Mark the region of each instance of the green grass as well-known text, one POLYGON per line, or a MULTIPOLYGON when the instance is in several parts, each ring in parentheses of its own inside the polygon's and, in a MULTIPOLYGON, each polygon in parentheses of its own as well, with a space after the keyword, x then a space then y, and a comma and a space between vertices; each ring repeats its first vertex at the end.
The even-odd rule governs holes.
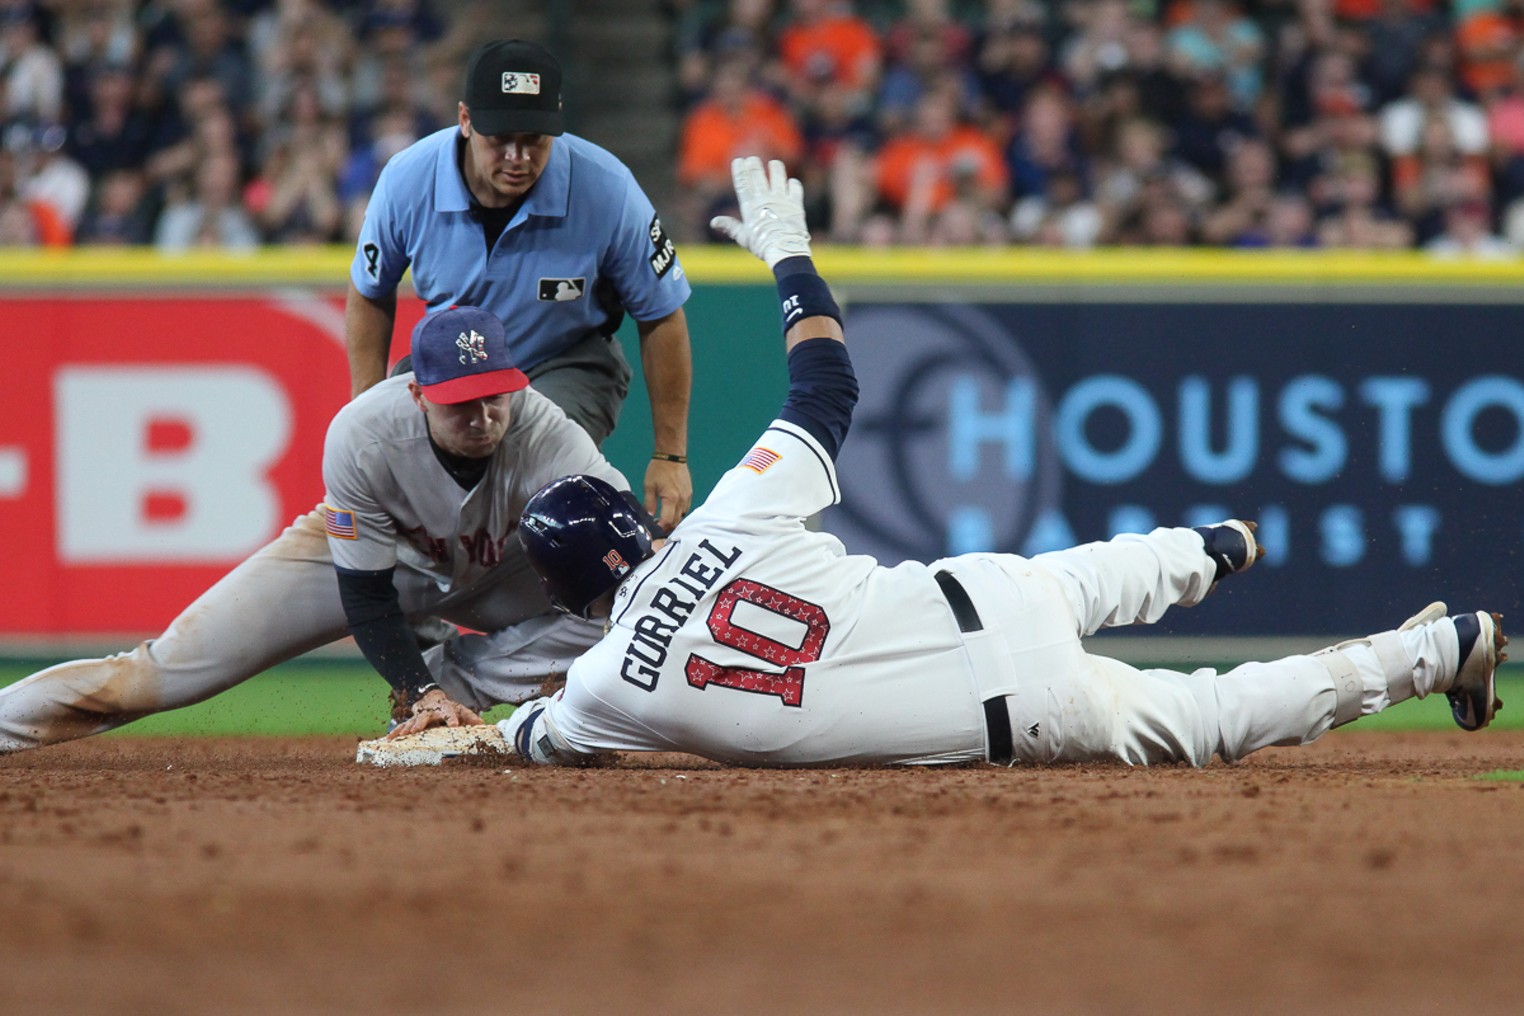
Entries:
POLYGON ((1487 773, 1477 774, 1476 779, 1499 782, 1519 782, 1524 783, 1524 770, 1497 770, 1487 773))
MULTIPOLYGON (((384 729, 386 710, 386 685, 363 663, 338 660, 310 660, 284 664, 206 702, 145 718, 119 732, 124 735, 141 734, 207 736, 238 734, 280 735, 327 734, 373 734, 384 729)), ((1355 732, 1455 730, 1445 698, 1437 694, 1419 702, 1409 702, 1345 728, 1355 732)), ((1508 665, 1499 674, 1499 696, 1510 706, 1499 713, 1493 727, 1524 730, 1524 665, 1508 665)), ((11 684, 46 663, 0 661, 0 686, 11 684)), ((512 710, 501 706, 490 713, 488 718, 499 719, 512 710)))

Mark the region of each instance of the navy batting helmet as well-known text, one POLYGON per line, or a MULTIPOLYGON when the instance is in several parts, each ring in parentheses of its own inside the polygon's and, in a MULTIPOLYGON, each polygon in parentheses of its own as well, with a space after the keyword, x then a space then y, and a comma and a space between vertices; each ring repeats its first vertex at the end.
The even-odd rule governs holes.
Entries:
POLYGON ((622 492, 597 476, 571 475, 551 482, 529 499, 520 520, 519 537, 555 608, 584 618, 595 601, 617 586, 634 568, 652 554, 652 532, 645 510, 626 492, 622 492))

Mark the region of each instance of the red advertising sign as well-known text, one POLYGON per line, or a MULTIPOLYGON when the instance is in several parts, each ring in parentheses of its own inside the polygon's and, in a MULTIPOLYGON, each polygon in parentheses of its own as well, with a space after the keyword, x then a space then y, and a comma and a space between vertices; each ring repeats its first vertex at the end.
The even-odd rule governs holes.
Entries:
MULTIPOLYGON (((341 297, 297 290, 262 295, 81 299, 64 296, 0 300, 6 367, 13 386, 0 414, 0 523, 9 547, 6 582, 0 583, 0 636, 30 634, 64 636, 158 631, 204 589, 322 499, 321 454, 327 423, 349 396, 341 297)), ((406 351, 406 338, 423 309, 419 301, 401 301, 394 358, 406 351)))

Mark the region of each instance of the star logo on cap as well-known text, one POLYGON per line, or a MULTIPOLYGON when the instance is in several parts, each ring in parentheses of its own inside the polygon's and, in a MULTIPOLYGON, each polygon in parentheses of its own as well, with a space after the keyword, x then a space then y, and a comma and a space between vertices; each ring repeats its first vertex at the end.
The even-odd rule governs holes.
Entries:
POLYGON ((461 350, 459 362, 465 365, 473 365, 487 359, 488 355, 485 349, 485 337, 473 330, 468 333, 464 332, 460 333, 456 341, 457 348, 461 350))

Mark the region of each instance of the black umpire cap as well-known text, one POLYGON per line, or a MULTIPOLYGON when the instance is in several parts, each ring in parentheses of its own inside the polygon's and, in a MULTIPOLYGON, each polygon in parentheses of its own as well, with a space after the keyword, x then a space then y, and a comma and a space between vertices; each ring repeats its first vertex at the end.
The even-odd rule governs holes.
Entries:
POLYGON ((472 126, 476 132, 488 136, 522 133, 530 133, 559 136, 564 132, 561 95, 562 71, 557 59, 539 44, 522 40, 501 40, 486 43, 475 50, 468 63, 464 101, 469 110, 472 126))

